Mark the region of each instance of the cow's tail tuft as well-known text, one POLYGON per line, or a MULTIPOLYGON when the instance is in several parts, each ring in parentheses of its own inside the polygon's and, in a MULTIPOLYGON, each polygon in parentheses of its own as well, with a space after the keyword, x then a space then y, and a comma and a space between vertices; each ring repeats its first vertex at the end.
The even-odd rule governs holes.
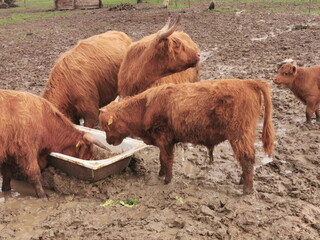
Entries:
POLYGON ((269 157, 271 157, 274 147, 274 138, 275 138, 274 134, 274 130, 272 120, 272 103, 270 90, 268 84, 260 80, 254 80, 256 84, 262 93, 264 97, 264 120, 262 134, 262 140, 264 151, 269 157))

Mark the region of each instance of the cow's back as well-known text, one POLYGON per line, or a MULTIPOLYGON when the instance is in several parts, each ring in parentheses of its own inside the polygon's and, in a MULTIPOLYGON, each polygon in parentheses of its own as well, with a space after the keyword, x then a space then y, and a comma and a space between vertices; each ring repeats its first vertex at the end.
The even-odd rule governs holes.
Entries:
MULTIPOLYGON (((163 85, 162 91, 157 88, 153 88, 149 93, 148 102, 152 103, 153 108, 157 105, 158 113, 152 113, 160 119, 167 119, 169 124, 173 129, 177 141, 185 142, 193 139, 193 143, 206 145, 206 142, 220 142, 238 135, 240 136, 247 127, 255 128, 261 109, 261 96, 260 91, 251 86, 244 80, 229 80, 209 80, 191 84, 167 85, 163 85)), ((149 110, 147 106, 147 111, 154 111, 154 109, 149 110)))
MULTIPOLYGON (((0 106, 1 110, 0 125, 0 159, 7 155, 14 155, 19 153, 15 152, 25 147, 25 143, 36 142, 38 134, 42 131, 43 113, 45 103, 41 98, 29 93, 7 90, 0 90, 0 106)), ((31 151, 36 149, 30 149, 31 151)))
POLYGON ((110 31, 105 33, 98 35, 79 41, 75 47, 64 53, 59 57, 51 71, 47 85, 42 95, 56 106, 62 111, 66 112, 65 108, 69 108, 71 103, 79 102, 83 96, 96 101, 101 107, 114 99, 117 94, 117 76, 119 68, 127 48, 131 44, 131 40, 125 33, 114 31, 110 31), (63 106, 68 102, 69 106, 63 106))

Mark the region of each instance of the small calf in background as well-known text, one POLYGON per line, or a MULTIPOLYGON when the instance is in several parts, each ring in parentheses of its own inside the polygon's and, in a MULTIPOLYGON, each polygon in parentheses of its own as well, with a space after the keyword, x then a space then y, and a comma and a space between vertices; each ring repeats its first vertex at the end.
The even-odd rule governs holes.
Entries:
POLYGON ((306 106, 306 122, 310 124, 313 114, 315 113, 317 122, 320 122, 319 106, 320 104, 320 66, 304 67, 298 67, 296 62, 291 59, 287 59, 282 62, 278 64, 278 73, 275 77, 273 81, 276 84, 278 84, 290 89, 299 100, 303 102, 306 106))

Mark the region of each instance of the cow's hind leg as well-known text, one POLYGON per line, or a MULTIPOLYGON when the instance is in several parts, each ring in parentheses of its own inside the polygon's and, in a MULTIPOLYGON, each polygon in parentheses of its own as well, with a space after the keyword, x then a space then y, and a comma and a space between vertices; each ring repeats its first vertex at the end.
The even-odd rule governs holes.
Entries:
POLYGON ((243 193, 246 194, 252 194, 254 190, 253 189, 253 175, 254 171, 255 153, 253 141, 249 143, 248 141, 242 140, 244 141, 239 140, 237 141, 230 141, 231 145, 236 156, 241 166, 242 170, 242 173, 239 184, 243 183, 244 184, 243 189, 243 193))
POLYGON ((316 121, 319 122, 320 122, 320 114, 319 110, 320 112, 319 107, 320 103, 319 103, 317 104, 316 105, 315 109, 316 121))
POLYGON ((311 123, 311 120, 314 113, 316 113, 317 102, 316 104, 317 99, 314 97, 310 97, 306 99, 306 123, 311 123))
POLYGON ((4 162, 1 166, 1 173, 3 178, 2 185, 2 191, 10 191, 11 189, 11 185, 12 171, 12 167, 9 165, 5 163, 4 162))

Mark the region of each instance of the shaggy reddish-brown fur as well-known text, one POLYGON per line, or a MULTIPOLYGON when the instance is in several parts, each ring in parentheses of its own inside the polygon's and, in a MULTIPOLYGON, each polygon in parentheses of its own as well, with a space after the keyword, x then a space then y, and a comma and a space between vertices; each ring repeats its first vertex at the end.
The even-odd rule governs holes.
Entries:
POLYGON ((46 197, 40 181, 40 170, 46 166, 46 157, 52 152, 58 152, 72 156, 87 159, 91 159, 93 152, 93 144, 86 139, 84 132, 77 130, 70 121, 49 102, 41 97, 29 93, 7 90, 0 90, 0 106, 1 110, 0 125, 0 161, 1 171, 3 178, 2 187, 2 191, 7 191, 11 189, 10 183, 13 172, 17 167, 27 176, 28 180, 34 187, 38 197, 46 197))
POLYGON ((51 71, 47 85, 42 94, 42 96, 51 102, 74 123, 79 124, 79 120, 83 117, 85 126, 92 127, 97 123, 99 111, 99 107, 103 106, 114 100, 117 95, 117 76, 121 62, 128 47, 131 43, 131 39, 124 33, 115 31, 108 31, 108 32, 82 40, 73 48, 60 56, 51 71))
POLYGON ((242 177, 244 184, 244 193, 248 194, 253 192, 253 167, 255 159, 255 150, 254 143, 256 135, 256 128, 262 106, 262 94, 264 99, 264 122, 262 134, 262 141, 265 152, 270 156, 273 150, 274 140, 274 135, 272 121, 272 104, 268 85, 260 80, 249 80, 228 79, 224 80, 209 80, 195 83, 167 84, 149 89, 135 96, 126 98, 121 102, 112 102, 101 109, 99 120, 100 127, 106 132, 107 142, 115 145, 120 144, 125 137, 139 137, 147 144, 158 146, 160 150, 160 176, 165 175, 165 183, 169 183, 172 178, 173 150, 175 142, 189 142, 195 144, 201 144, 211 149, 216 145, 226 140, 230 142, 236 157, 239 161, 243 172, 242 177))
POLYGON ((316 121, 320 121, 319 107, 320 103, 320 66, 306 67, 298 67, 293 62, 287 62, 282 64, 278 70, 278 74, 274 77, 274 83, 279 84, 285 87, 290 89, 299 100, 306 105, 306 122, 310 123, 314 112, 316 116, 316 121))
POLYGON ((194 82, 199 81, 199 70, 200 66, 199 59, 199 48, 186 33, 176 31, 166 38, 160 40, 158 35, 162 33, 162 29, 159 32, 145 37, 138 41, 131 44, 120 67, 118 78, 119 95, 123 97, 137 94, 151 87, 167 83, 173 83, 194 82))

